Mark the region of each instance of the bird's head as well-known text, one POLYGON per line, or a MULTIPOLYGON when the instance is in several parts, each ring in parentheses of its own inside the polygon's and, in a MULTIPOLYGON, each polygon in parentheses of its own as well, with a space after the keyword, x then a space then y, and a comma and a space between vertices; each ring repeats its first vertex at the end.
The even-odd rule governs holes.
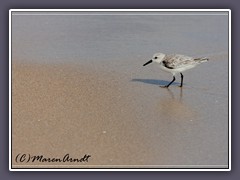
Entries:
POLYGON ((151 60, 150 60, 144 64, 142 65, 145 66, 153 62, 160 63, 161 63, 165 56, 165 54, 161 53, 158 53, 154 54, 151 60))

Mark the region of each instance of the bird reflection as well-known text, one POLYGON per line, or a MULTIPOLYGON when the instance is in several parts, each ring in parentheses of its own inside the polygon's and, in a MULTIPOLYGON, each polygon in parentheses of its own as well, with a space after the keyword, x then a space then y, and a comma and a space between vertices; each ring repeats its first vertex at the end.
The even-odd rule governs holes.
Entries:
MULTIPOLYGON (((173 94, 172 90, 169 89, 171 88, 167 88, 167 91, 173 100, 178 98, 175 98, 174 93, 173 94)), ((178 99, 180 103, 182 101, 183 93, 183 88, 178 88, 180 89, 179 98, 178 99)))
POLYGON ((162 96, 157 105, 157 111, 161 117, 165 117, 166 119, 177 120, 186 120, 194 118, 195 114, 191 107, 187 105, 188 104, 184 102, 183 93, 183 89, 185 88, 180 88, 175 91, 173 91, 169 88, 165 88, 167 89, 162 89, 166 92, 164 96, 162 96))

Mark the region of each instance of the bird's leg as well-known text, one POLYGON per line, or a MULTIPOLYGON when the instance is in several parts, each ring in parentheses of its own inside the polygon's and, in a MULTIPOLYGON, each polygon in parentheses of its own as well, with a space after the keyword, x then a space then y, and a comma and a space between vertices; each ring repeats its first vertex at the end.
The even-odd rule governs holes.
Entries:
POLYGON ((181 85, 178 87, 182 87, 183 85, 183 74, 181 73, 180 72, 181 76, 181 85))
MULTIPOLYGON (((164 87, 168 88, 175 80, 175 76, 173 76, 173 80, 168 84, 169 85, 163 86, 164 87)), ((162 86, 161 86, 161 87, 162 87, 162 86)))

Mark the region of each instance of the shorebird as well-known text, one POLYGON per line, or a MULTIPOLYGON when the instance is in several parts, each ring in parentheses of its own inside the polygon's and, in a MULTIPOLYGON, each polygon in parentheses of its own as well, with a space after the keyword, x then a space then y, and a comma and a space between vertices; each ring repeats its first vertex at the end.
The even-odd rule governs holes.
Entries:
POLYGON ((157 53, 153 55, 153 58, 144 64, 142 65, 145 66, 153 62, 160 64, 160 68, 165 71, 168 72, 172 73, 173 77, 172 81, 167 85, 163 86, 164 87, 168 88, 175 80, 175 75, 178 73, 180 73, 181 77, 181 83, 180 87, 184 86, 183 85, 183 76, 182 72, 187 70, 193 68, 199 64, 200 64, 209 60, 208 58, 204 57, 196 58, 178 54, 172 54, 168 55, 161 53, 157 53))

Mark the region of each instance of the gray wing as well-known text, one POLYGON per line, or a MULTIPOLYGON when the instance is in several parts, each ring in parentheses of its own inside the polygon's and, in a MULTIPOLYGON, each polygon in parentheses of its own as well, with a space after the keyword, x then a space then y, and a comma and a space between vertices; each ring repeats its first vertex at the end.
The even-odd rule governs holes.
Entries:
POLYGON ((183 67, 187 65, 191 65, 193 61, 193 58, 188 56, 181 55, 175 54, 177 55, 166 55, 162 62, 165 67, 171 69, 175 69, 183 67))

